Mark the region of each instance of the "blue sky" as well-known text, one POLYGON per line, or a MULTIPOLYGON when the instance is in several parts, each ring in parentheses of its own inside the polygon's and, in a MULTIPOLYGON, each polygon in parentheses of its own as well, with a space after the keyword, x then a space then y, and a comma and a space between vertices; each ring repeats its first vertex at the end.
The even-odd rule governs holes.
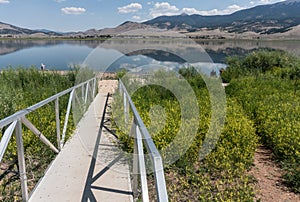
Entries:
POLYGON ((160 1, 140 0, 56 0, 0 0, 0 22, 3 22, 26 28, 35 29, 48 29, 56 31, 84 31, 92 28, 99 29, 110 27, 114 27, 128 20, 132 21, 141 22, 162 15, 174 15, 183 13, 192 14, 212 15, 219 14, 228 14, 241 9, 252 7, 257 5, 273 3, 283 1, 281 0, 164 0, 160 1))

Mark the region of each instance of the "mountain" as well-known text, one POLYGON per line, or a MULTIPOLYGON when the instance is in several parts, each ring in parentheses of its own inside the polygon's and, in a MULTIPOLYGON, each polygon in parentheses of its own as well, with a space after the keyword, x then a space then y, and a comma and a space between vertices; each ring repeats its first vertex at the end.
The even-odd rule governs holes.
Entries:
POLYGON ((205 28, 210 30, 215 29, 219 29, 231 33, 235 32, 236 33, 253 32, 261 34, 271 34, 285 32, 295 26, 300 25, 300 0, 289 0, 286 1, 268 5, 262 5, 247 9, 238 11, 232 14, 228 15, 202 16, 204 15, 189 15, 165 16, 161 16, 143 23, 144 24, 164 29, 181 30, 185 30, 189 32, 194 32, 205 28))
POLYGON ((114 36, 121 37, 163 37, 161 36, 170 37, 181 37, 185 36, 175 31, 169 30, 164 30, 140 23, 128 21, 127 21, 114 28, 106 28, 98 30, 94 29, 91 29, 84 32, 79 32, 66 35, 65 36, 73 38, 93 38, 97 37, 99 38, 103 37, 105 38, 114 36))
POLYGON ((9 34, 13 35, 20 34, 32 34, 36 33, 35 31, 28 29, 22 28, 8 24, 0 22, 0 34, 9 34))
POLYGON ((254 39, 258 38, 275 39, 281 38, 286 39, 300 39, 300 0, 288 0, 282 2, 266 5, 262 5, 247 9, 238 11, 228 15, 205 16, 196 14, 192 15, 183 14, 174 16, 161 16, 142 23, 127 21, 114 28, 96 29, 91 29, 84 32, 60 33, 44 29, 36 30, 26 29, 0 22, 0 36, 9 37, 35 37, 39 38, 48 37, 54 37, 89 38, 118 36, 119 37, 185 37, 210 39, 229 38, 254 39))
POLYGON ((22 36, 34 36, 39 37, 56 36, 60 36, 63 34, 52 31, 44 29, 37 30, 33 30, 25 28, 23 28, 12 25, 6 23, 0 22, 0 37, 1 35, 8 36, 17 36, 15 35, 22 36))

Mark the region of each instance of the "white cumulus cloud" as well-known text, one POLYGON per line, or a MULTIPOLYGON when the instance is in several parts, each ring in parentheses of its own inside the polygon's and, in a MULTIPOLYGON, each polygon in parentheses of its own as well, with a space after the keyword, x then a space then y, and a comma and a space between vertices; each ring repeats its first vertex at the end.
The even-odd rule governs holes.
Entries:
POLYGON ((183 8, 182 11, 184 13, 189 14, 187 15, 197 14, 201 14, 201 11, 198 10, 194 8, 183 8))
POLYGON ((279 2, 286 1, 284 0, 257 0, 255 1, 251 1, 250 3, 251 5, 255 5, 270 4, 279 2))
POLYGON ((246 7, 240 6, 235 4, 233 5, 228 6, 224 11, 223 9, 224 14, 228 14, 244 9, 246 9, 246 7))
POLYGON ((83 13, 87 11, 86 10, 85 8, 77 7, 64 7, 66 8, 62 8, 61 11, 65 14, 69 14, 78 15, 83 13))
POLYGON ((224 15, 233 13, 239 10, 245 9, 247 7, 244 7, 236 5, 231 5, 226 8, 222 10, 214 9, 206 11, 201 11, 194 8, 184 8, 182 9, 182 13, 185 13, 190 15, 194 14, 207 15, 224 15))
POLYGON ((174 5, 170 5, 170 3, 166 2, 163 2, 159 3, 155 3, 153 7, 153 8, 150 9, 150 15, 153 17, 157 17, 163 15, 173 15, 180 14, 180 9, 179 9, 175 6, 174 5))
POLYGON ((139 16, 133 16, 132 18, 135 20, 141 20, 141 17, 139 16))
POLYGON ((67 0, 53 0, 56 2, 60 3, 65 1, 67 0))
MULTIPOLYGON (((249 8, 249 6, 243 6, 235 4, 229 6, 223 9, 202 10, 199 10, 195 8, 184 8, 180 9, 178 8, 174 5, 172 5, 168 2, 158 2, 154 3, 153 1, 148 1, 147 4, 152 6, 152 8, 150 8, 150 12, 149 15, 153 18, 164 15, 178 15, 184 13, 191 15, 196 14, 208 16, 213 15, 224 15, 231 14, 237 11, 249 8)), ((265 4, 273 3, 283 1, 285 0, 251 0, 253 1, 249 1, 250 6, 265 4)))
POLYGON ((118 7, 118 12, 121 13, 125 14, 128 13, 133 13, 138 12, 141 8, 142 10, 142 5, 138 3, 132 3, 130 4, 122 7, 118 7))
POLYGON ((259 3, 263 4, 267 4, 273 2, 270 0, 260 0, 259 3))
POLYGON ((10 3, 10 1, 8 0, 0 0, 0 3, 10 3))

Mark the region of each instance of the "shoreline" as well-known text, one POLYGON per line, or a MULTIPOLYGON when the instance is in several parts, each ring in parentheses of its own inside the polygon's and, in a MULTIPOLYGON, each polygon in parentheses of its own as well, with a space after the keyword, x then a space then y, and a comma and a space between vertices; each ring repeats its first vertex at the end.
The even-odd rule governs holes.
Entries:
POLYGON ((212 34, 201 34, 185 33, 181 33, 185 36, 181 37, 163 36, 149 36, 145 37, 141 36, 114 36, 106 38, 100 37, 87 38, 63 37, 21 37, 16 36, 14 37, 4 37, 0 36, 0 41, 13 41, 18 40, 23 41, 40 41, 38 40, 45 41, 104 41, 112 39, 123 39, 132 40, 151 39, 164 40, 169 38, 172 39, 183 38, 181 39, 187 38, 192 40, 201 41, 213 41, 211 40, 218 41, 300 41, 300 34, 297 36, 287 37, 279 35, 246 35, 240 34, 242 35, 236 35, 235 37, 223 35, 222 34, 218 35, 212 34))

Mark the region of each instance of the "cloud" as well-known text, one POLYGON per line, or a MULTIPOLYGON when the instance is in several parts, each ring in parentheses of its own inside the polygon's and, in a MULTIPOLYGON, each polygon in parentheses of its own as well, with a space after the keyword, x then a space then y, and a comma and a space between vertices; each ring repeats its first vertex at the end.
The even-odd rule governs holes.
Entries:
POLYGON ((253 5, 257 5, 268 4, 272 4, 273 3, 285 1, 286 0, 259 0, 255 1, 251 1, 250 4, 253 5))
POLYGON ((141 17, 139 16, 133 16, 132 18, 135 20, 141 20, 141 17))
POLYGON ((182 9, 182 13, 185 13, 190 15, 192 14, 209 15, 224 15, 233 13, 239 10, 245 9, 246 7, 239 6, 234 4, 235 5, 231 5, 226 8, 222 10, 214 9, 207 11, 200 11, 194 8, 184 8, 182 9))
POLYGON ((234 4, 235 5, 231 5, 227 7, 228 8, 222 11, 226 14, 228 14, 244 9, 248 8, 246 7, 245 7, 234 4))
POLYGON ((183 8, 182 11, 182 13, 185 13, 189 15, 196 14, 201 14, 201 11, 198 10, 194 8, 183 8))
POLYGON ((56 2, 60 3, 65 1, 67 0, 53 0, 56 2))
POLYGON ((273 2, 270 0, 259 0, 259 2, 257 3, 263 4, 267 4, 273 2))
POLYGON ((0 0, 0 4, 3 3, 10 3, 10 1, 8 0, 0 0))
POLYGON ((66 8, 62 8, 61 11, 65 14, 69 14, 78 15, 83 13, 87 11, 86 10, 85 8, 77 7, 64 7, 66 8))
POLYGON ((150 9, 150 15, 153 17, 157 17, 163 15, 173 15, 180 14, 180 10, 176 7, 177 6, 171 5, 167 2, 162 2, 160 3, 155 3, 153 8, 150 9))
POLYGON ((171 5, 167 2, 164 2, 160 3, 156 3, 152 6, 154 7, 150 9, 150 16, 154 18, 159 16, 166 15, 178 15, 182 13, 185 13, 189 15, 195 14, 206 15, 223 15, 230 14, 239 10, 245 9, 246 7, 239 6, 234 4, 235 5, 231 5, 226 8, 222 10, 215 9, 207 11, 204 11, 198 10, 195 8, 186 8, 180 9, 173 5, 171 5))
POLYGON ((118 7, 118 12, 123 14, 132 13, 138 12, 141 8, 142 10, 142 5, 138 3, 132 3, 130 4, 122 7, 118 7))
MULTIPOLYGON (((180 9, 173 5, 167 2, 156 3, 152 2, 148 2, 147 4, 153 6, 150 10, 150 16, 153 18, 164 15, 178 15, 184 13, 191 15, 196 14, 209 16, 210 15, 224 15, 231 14, 235 12, 240 10, 250 8, 246 6, 241 6, 234 4, 227 7, 223 9, 215 9, 204 11, 206 10, 198 10, 195 8, 184 8, 180 9)), ((266 4, 283 1, 285 0, 257 0, 255 1, 253 0, 249 2, 251 6, 256 5, 262 4, 266 4)))

